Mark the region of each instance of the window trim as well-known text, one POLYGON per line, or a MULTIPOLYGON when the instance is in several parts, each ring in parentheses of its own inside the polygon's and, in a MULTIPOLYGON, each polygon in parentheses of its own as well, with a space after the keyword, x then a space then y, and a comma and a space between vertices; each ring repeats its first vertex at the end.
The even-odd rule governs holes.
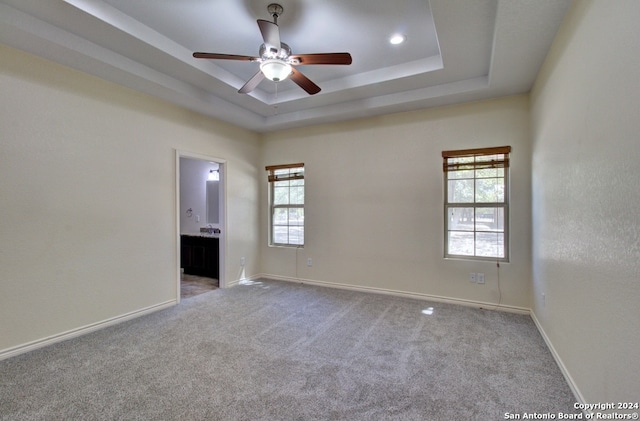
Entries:
MULTIPOLYGON (((497 261, 506 263, 510 261, 510 193, 510 174, 509 174, 511 146, 501 146, 503 147, 482 148, 446 151, 442 152, 443 161, 444 185, 443 209, 444 215, 444 244, 443 256, 447 259, 455 259, 479 261, 497 261), (503 244, 504 257, 475 256, 476 237, 478 233, 475 226, 473 231, 474 237, 474 255, 449 254, 449 234, 451 230, 449 226, 449 219, 450 209, 459 207, 473 208, 475 213, 476 208, 502 208, 504 213, 503 230, 504 237, 503 244), (473 202, 449 202, 449 183, 448 172, 457 171, 486 169, 489 168, 504 168, 504 202, 475 202, 475 194, 473 202), (460 164, 447 161, 451 158, 473 157, 504 154, 504 159, 460 164)), ((475 173, 473 178, 475 187, 476 174, 475 173)))
MULTIPOLYGON (((289 203, 277 205, 273 204, 275 183, 281 181, 304 180, 304 163, 289 164, 268 166, 264 169, 268 171, 269 195, 268 193, 269 220, 268 245, 274 247, 288 247, 303 248, 305 243, 304 230, 305 226, 304 221, 302 226, 303 232, 303 239, 302 244, 286 243, 280 243, 275 241, 274 236, 274 229, 273 216, 276 209, 301 209, 304 211, 305 206, 304 201, 302 205, 289 203), (292 169, 300 167, 301 171, 294 172, 284 175, 275 174, 277 170, 286 169, 292 169)), ((292 225, 285 225, 289 227, 292 225)))

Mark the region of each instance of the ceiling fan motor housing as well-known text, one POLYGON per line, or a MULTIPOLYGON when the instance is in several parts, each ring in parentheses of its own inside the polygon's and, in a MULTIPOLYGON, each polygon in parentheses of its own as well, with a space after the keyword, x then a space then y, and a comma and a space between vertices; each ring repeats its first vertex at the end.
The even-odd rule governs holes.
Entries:
POLYGON ((259 54, 260 58, 265 59, 263 60, 270 59, 277 59, 286 60, 291 54, 291 48, 285 43, 281 41, 281 48, 277 50, 275 49, 268 49, 265 44, 262 44, 259 50, 259 54))

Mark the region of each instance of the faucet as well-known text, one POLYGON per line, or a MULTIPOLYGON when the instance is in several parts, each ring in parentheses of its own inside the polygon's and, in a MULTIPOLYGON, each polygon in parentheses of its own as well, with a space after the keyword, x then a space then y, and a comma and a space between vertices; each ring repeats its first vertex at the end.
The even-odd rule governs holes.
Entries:
POLYGON ((220 229, 216 228, 215 229, 211 223, 210 223, 206 225, 208 226, 206 227, 200 228, 200 232, 202 233, 215 234, 219 234, 221 233, 220 229))
POLYGON ((201 227, 200 230, 201 233, 205 233, 212 234, 214 233, 216 229, 213 228, 212 224, 207 224, 207 227, 201 227))

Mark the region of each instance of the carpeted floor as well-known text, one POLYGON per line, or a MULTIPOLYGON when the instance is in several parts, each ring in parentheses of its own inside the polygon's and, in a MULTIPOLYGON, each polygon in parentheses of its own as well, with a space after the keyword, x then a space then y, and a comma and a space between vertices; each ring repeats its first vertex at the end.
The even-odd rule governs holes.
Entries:
POLYGON ((500 420, 508 413, 573 413, 574 397, 530 317, 438 303, 267 280, 261 280, 227 289, 221 289, 185 300, 178 306, 0 362, 0 420, 431 420, 500 420))

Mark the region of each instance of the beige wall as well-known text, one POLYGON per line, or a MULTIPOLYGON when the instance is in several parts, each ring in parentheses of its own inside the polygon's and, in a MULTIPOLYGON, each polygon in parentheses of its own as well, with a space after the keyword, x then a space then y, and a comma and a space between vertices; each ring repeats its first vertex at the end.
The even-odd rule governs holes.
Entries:
POLYGON ((638 146, 640 93, 640 1, 624 0, 613 2, 580 0, 572 6, 530 96, 522 96, 259 135, 221 123, 10 48, 0 48, 0 352, 109 319, 176 300, 175 149, 226 159, 228 175, 226 280, 233 281, 240 275, 239 257, 246 257, 246 276, 264 274, 349 287, 449 298, 462 302, 495 303, 500 298, 507 307, 532 308, 535 319, 580 399, 590 403, 638 400, 639 387, 640 311, 640 235, 638 228, 640 150, 638 146), (497 269, 494 263, 443 259, 442 177, 440 152, 444 149, 512 145, 511 200, 511 262, 497 269), (266 165, 304 161, 307 175, 306 246, 299 250, 267 247, 266 165), (468 272, 485 272, 487 285, 470 284, 468 272))
POLYGON ((640 234, 638 227, 640 154, 640 2, 633 0, 609 2, 584 0, 574 3, 557 37, 532 93, 533 193, 533 312, 555 351, 566 368, 582 398, 588 403, 637 401, 640 394, 640 269, 640 234))
POLYGON ((246 256, 248 276, 256 273, 258 224, 257 206, 259 139, 257 134, 224 124, 73 70, 0 45, 0 351, 26 344, 164 303, 170 303, 177 299, 176 192, 176 149, 227 159, 228 183, 228 221, 226 281, 234 281, 238 277, 240 256, 246 256))
POLYGON ((266 165, 304 162, 306 191, 305 248, 297 249, 267 247, 268 219, 266 174, 262 175, 261 224, 262 272, 284 278, 296 278, 361 288, 370 288, 496 304, 500 298, 496 263, 443 259, 443 181, 441 152, 445 150, 508 145, 513 147, 511 177, 511 263, 501 265, 499 276, 503 305, 529 308, 530 298, 530 161, 528 96, 517 96, 496 100, 406 113, 268 134, 264 138, 262 168, 266 165), (486 285, 477 285, 469 282, 469 272, 486 273, 486 285), (311 268, 305 263, 310 256, 313 262, 311 268))

